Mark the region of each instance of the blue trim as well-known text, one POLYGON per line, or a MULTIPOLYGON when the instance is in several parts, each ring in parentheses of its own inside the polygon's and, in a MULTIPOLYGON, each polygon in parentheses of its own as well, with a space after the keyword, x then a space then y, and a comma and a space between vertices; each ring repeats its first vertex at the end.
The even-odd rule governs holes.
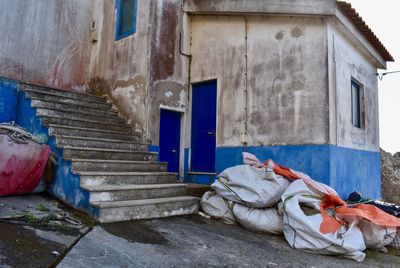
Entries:
POLYGON ((352 125, 355 127, 360 128, 362 127, 361 120, 361 91, 360 93, 361 88, 360 84, 353 80, 351 80, 351 96, 352 104, 351 102, 352 108, 352 125), (357 110, 355 115, 354 113, 354 101, 356 101, 357 105, 357 110), (356 92, 353 92, 353 88, 354 88, 356 92), (356 100, 353 99, 356 98, 356 100), (356 121, 358 122, 353 122, 356 121))
POLYGON ((18 82, 11 80, 0 78, 0 123, 15 121, 16 119, 16 113, 18 96, 18 92, 19 86, 18 82))
POLYGON ((157 162, 159 159, 160 147, 155 145, 149 145, 148 148, 149 152, 153 152, 157 153, 157 162))
POLYGON ((131 25, 131 29, 127 31, 123 32, 121 32, 122 15, 122 0, 115 0, 116 16, 116 20, 115 39, 116 41, 122 39, 135 33, 136 33, 137 21, 137 13, 138 5, 137 0, 132 0, 134 3, 134 12, 133 25, 131 25))
MULTIPOLYGON (((381 190, 380 153, 346 148, 330 145, 301 145, 297 146, 271 146, 247 147, 246 151, 255 155, 262 161, 268 159, 272 159, 278 163, 291 168, 305 173, 316 180, 331 186, 337 191, 342 198, 347 198, 348 194, 356 190, 371 198, 380 198, 381 190)), ((243 147, 218 147, 216 151, 216 171, 219 173, 229 167, 242 164, 243 147)), ((207 179, 187 174, 188 157, 188 153, 185 149, 185 181, 191 182, 197 180, 196 182, 207 183, 207 179)))
POLYGON ((58 198, 68 203, 76 208, 83 208, 90 214, 95 215, 96 208, 90 206, 89 201, 89 192, 80 188, 80 176, 72 173, 72 166, 71 162, 63 159, 63 149, 57 147, 55 138, 48 135, 48 128, 43 126, 39 117, 36 116, 36 109, 31 106, 31 100, 27 98, 25 92, 21 91, 20 90, 18 98, 17 118, 16 123, 36 136, 45 136, 47 139, 47 143, 51 148, 52 152, 57 155, 57 164, 56 173, 51 184, 48 189, 49 192, 58 198))

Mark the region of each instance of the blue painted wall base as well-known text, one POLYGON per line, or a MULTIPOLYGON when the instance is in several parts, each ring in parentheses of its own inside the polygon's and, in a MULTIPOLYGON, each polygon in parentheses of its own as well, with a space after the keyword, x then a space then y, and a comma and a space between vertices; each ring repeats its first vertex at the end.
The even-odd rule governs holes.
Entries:
POLYGON ((52 184, 48 186, 47 190, 53 195, 74 207, 85 211, 94 216, 98 215, 98 209, 89 205, 89 193, 81 188, 80 187, 80 176, 72 173, 72 166, 71 162, 63 159, 63 149, 56 146, 54 138, 48 135, 48 128, 42 125, 40 118, 36 114, 36 109, 31 107, 31 100, 27 98, 25 92, 20 89, 20 83, 16 81, 0 78, 0 91, 4 93, 4 98, 0 100, 4 100, 8 101, 3 103, 8 105, 7 106, 1 105, 5 109, 7 109, 7 121, 11 121, 14 120, 16 124, 24 128, 37 137, 42 141, 50 146, 52 152, 56 154, 57 158, 56 171, 52 184), (12 102, 9 101, 12 96, 12 102))
MULTIPOLYGON (((347 198, 348 194, 355 190, 361 192, 365 197, 374 198, 381 198, 381 189, 380 152, 375 152, 358 150, 329 145, 300 145, 298 146, 272 146, 246 147, 246 151, 255 155, 262 161, 267 159, 271 159, 280 164, 305 173, 316 180, 331 186, 337 191, 342 198, 347 198)), ((242 164, 242 157, 243 147, 218 147, 216 150, 216 172, 219 173, 229 167, 242 164)), ((205 178, 188 174, 189 150, 185 149, 185 181, 208 184, 208 178, 205 178)))

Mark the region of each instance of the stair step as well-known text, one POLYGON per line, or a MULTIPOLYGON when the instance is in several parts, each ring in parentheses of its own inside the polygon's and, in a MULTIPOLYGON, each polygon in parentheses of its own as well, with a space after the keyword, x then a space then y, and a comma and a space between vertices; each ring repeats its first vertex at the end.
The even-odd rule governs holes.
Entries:
POLYGON ((112 104, 105 101, 103 102, 93 102, 82 99, 66 98, 58 96, 53 95, 49 95, 45 93, 35 92, 29 91, 25 91, 25 96, 33 100, 39 100, 49 102, 54 102, 66 104, 77 105, 89 108, 100 109, 108 110, 112 109, 112 104))
POLYGON ((80 172, 80 179, 81 187, 89 187, 105 185, 116 185, 139 184, 156 184, 177 183, 177 173, 161 172, 80 172))
POLYGON ((110 222, 157 218, 191 214, 198 212, 199 202, 199 198, 188 196, 180 196, 178 197, 165 198, 134 200, 125 201, 105 202, 93 202, 92 205, 99 208, 98 221, 102 223, 110 222))
POLYGON ((171 197, 182 196, 187 195, 187 189, 185 184, 181 183, 176 183, 172 184, 160 184, 118 185, 107 185, 87 187, 81 187, 90 192, 89 199, 90 203, 96 202, 119 201, 131 200, 146 199, 158 198, 171 197))
POLYGON ((99 138, 109 139, 116 140, 123 140, 136 142, 140 142, 140 137, 129 132, 123 132, 92 128, 74 127, 62 125, 57 125, 49 124, 49 134, 55 136, 55 135, 64 136, 71 136, 90 137, 94 139, 99 138))
POLYGON ((94 171, 111 172, 165 172, 167 168, 167 163, 161 162, 137 161, 111 160, 105 160, 83 159, 72 159, 72 170, 77 173, 84 172, 94 171))
POLYGON ((110 109, 98 109, 91 107, 82 106, 80 105, 68 104, 60 102, 50 102, 41 100, 33 99, 31 101, 31 106, 37 108, 55 110, 61 111, 69 113, 77 113, 101 116, 99 115, 106 116, 118 116, 118 112, 114 110, 110 109))
POLYGON ((56 136, 56 142, 57 146, 64 147, 77 147, 109 149, 122 150, 148 151, 148 144, 142 144, 124 140, 99 139, 95 139, 88 137, 64 136, 56 136))
POLYGON ((119 117, 115 115, 114 116, 110 116, 92 115, 70 112, 37 108, 36 111, 36 115, 41 116, 52 117, 68 119, 76 120, 80 120, 95 121, 99 122, 112 124, 117 125, 126 123, 125 119, 119 117))
POLYGON ((55 125, 65 125, 73 127, 86 128, 98 129, 105 130, 120 131, 124 133, 131 131, 131 129, 128 125, 120 124, 118 125, 107 123, 96 121, 82 119, 72 119, 56 117, 50 117, 42 116, 41 119, 42 124, 46 126, 51 125, 49 124, 55 125))
POLYGON ((26 85, 21 85, 21 89, 28 92, 32 92, 40 94, 44 94, 50 96, 60 97, 74 99, 85 100, 96 103, 105 103, 107 98, 77 92, 58 89, 53 88, 30 85, 24 84, 26 85))
POLYGON ((100 159, 121 160, 144 161, 155 161, 157 158, 157 153, 150 152, 146 151, 119 150, 115 149, 108 149, 80 147, 75 147, 63 146, 63 155, 64 159, 100 159))

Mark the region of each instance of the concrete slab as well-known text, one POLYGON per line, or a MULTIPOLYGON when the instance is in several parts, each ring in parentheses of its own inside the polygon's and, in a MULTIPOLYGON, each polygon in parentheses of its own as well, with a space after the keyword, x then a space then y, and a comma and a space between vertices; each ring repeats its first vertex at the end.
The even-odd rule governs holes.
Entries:
POLYGON ((182 217, 108 224, 95 227, 92 231, 77 243, 60 264, 59 268, 74 267, 208 267, 400 267, 400 251, 390 251, 390 255, 368 251, 366 260, 362 264, 342 258, 310 254, 291 249, 282 236, 271 236, 252 233, 245 230, 240 227, 227 225, 197 216, 182 217))
POLYGON ((0 267, 49 267, 59 262, 66 253, 82 236, 88 232, 89 228, 93 223, 92 221, 75 215, 76 211, 71 211, 56 200, 46 195, 26 195, 20 196, 0 197, 0 267))

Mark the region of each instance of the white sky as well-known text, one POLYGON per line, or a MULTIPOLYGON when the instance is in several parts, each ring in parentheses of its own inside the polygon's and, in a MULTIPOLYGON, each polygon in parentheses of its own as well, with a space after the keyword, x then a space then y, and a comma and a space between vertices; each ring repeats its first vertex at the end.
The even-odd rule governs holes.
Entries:
MULTIPOLYGON (((380 40, 395 59, 395 63, 388 63, 387 67, 387 71, 400 71, 400 31, 396 28, 400 26, 400 0, 345 0, 352 5, 380 40)), ((382 149, 391 153, 400 152, 400 73, 384 75, 383 80, 379 82, 379 91, 380 145, 382 149)))

